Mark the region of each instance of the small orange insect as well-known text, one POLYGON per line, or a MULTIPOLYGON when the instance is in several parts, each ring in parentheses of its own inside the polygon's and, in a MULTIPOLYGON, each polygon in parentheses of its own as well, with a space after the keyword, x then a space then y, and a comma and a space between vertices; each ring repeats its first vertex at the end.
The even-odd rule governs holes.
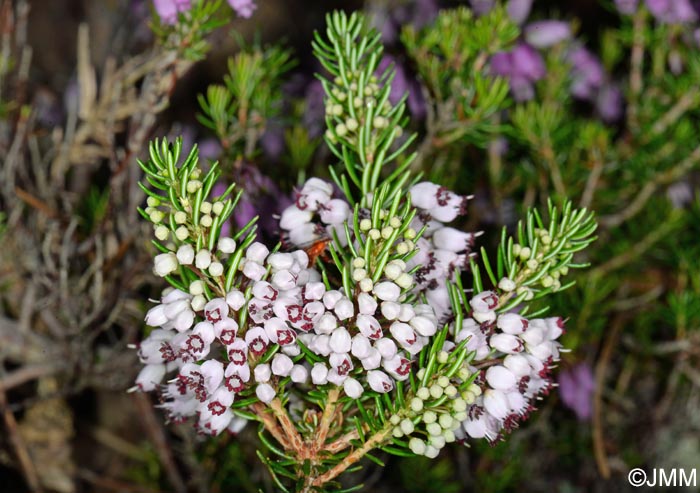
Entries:
POLYGON ((325 256, 326 250, 328 245, 331 241, 331 238, 325 237, 314 241, 310 243, 310 245, 303 247, 309 258, 309 267, 313 266, 319 257, 325 256))

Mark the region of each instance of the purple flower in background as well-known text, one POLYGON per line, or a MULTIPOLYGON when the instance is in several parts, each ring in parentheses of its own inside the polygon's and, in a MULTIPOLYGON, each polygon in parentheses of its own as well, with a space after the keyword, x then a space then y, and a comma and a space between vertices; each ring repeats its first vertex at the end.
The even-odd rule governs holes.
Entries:
POLYGON ((651 13, 659 22, 671 24, 679 24, 692 22, 697 20, 698 16, 689 0, 646 0, 646 4, 651 13))
POLYGON ((638 7, 639 0, 615 0, 615 5, 618 11, 622 14, 627 15, 631 15, 635 13, 638 7))
POLYGON ((569 408, 573 410, 579 420, 584 421, 590 419, 592 412, 592 399, 595 388, 595 382, 593 372, 589 364, 581 363, 567 370, 561 371, 559 375, 559 392, 562 402, 569 408))
POLYGON ((567 59, 572 66, 572 76, 573 80, 571 88, 572 94, 577 98, 591 101, 604 82, 604 71, 601 63, 598 58, 585 48, 581 46, 578 46, 568 53, 567 59))
POLYGON ((488 13, 494 8, 495 4, 495 0, 470 0, 469 2, 472 9, 477 16, 480 16, 488 13))
POLYGON ((417 29, 420 29, 433 21, 437 14, 438 10, 437 0, 416 0, 398 6, 394 8, 374 8, 373 14, 372 23, 382 34, 382 39, 385 44, 391 44, 397 41, 402 26, 406 25, 410 25, 417 29))
POLYGON ((601 88, 596 95, 595 102, 596 111, 604 122, 609 123, 613 123, 617 121, 622 117, 623 111, 623 98, 620 89, 616 86, 610 83, 606 83, 601 88))
POLYGON ((324 101, 325 93, 323 86, 319 79, 314 79, 309 82, 305 92, 305 102, 306 102, 304 114, 302 118, 302 122, 307 129, 311 137, 316 137, 322 134, 325 129, 325 105, 324 101))
POLYGON ((419 84, 414 78, 407 74, 403 66, 391 55, 385 55, 382 59, 377 69, 377 74, 381 74, 393 64, 394 65, 395 75, 392 81, 389 99, 394 106, 407 92, 407 105, 409 110, 414 117, 421 118, 425 116, 426 108, 419 84))
POLYGON ((238 16, 245 18, 250 18, 253 14, 257 7, 253 0, 227 0, 232 9, 236 12, 238 16))
POLYGON ((153 0, 154 6, 157 14, 163 23, 168 24, 174 24, 177 20, 178 13, 187 11, 191 8, 191 4, 190 0, 153 0))
POLYGON ((528 17, 532 6, 533 0, 509 0, 506 6, 506 10, 508 15, 512 21, 516 24, 523 24, 528 17))
POLYGON ((549 20, 545 20, 531 23, 524 29, 524 39, 531 45, 540 49, 549 47, 561 42, 567 40, 571 37, 571 29, 569 23, 563 21, 549 20))
POLYGON ((510 86, 513 96, 516 101, 525 101, 534 98, 534 82, 544 77, 546 72, 544 62, 540 54, 531 46, 525 43, 521 43, 509 52, 500 52, 495 54, 491 57, 490 66, 491 73, 509 78, 510 86))

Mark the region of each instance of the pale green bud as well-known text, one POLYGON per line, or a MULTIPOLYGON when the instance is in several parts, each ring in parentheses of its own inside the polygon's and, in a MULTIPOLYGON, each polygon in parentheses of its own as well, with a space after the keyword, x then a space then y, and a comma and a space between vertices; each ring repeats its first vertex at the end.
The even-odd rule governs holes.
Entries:
POLYGON ((158 225, 155 229, 154 233, 156 238, 161 241, 164 241, 168 238, 169 230, 166 226, 162 225, 158 225))
POLYGON ((423 415, 423 419, 424 423, 428 424, 435 423, 437 420, 437 416, 435 412, 431 411, 426 411, 423 415))
POLYGON ((174 215, 174 219, 177 225, 178 224, 184 224, 187 220, 187 213, 183 211, 176 211, 174 215))
POLYGON ((430 392, 428 388, 426 387, 420 387, 417 392, 416 395, 419 399, 424 400, 426 400, 430 398, 430 392))
POLYGON ((212 204, 209 202, 205 201, 201 203, 200 208, 200 212, 204 214, 209 214, 212 210, 212 204))
POLYGON ((417 413, 418 413, 423 410, 423 406, 424 406, 423 402, 420 398, 416 397, 411 400, 410 405, 411 410, 417 413))
POLYGON ((180 241, 184 241, 189 237, 189 233, 188 228, 184 226, 181 226, 176 229, 175 234, 176 238, 180 241))

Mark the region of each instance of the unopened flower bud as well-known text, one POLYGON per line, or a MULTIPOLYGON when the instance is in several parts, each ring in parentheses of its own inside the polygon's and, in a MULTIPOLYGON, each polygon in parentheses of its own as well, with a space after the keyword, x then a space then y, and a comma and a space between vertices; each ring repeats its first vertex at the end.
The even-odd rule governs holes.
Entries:
POLYGON ((154 234, 157 239, 161 241, 166 241, 170 232, 169 228, 163 225, 159 225, 154 229, 154 234))
POLYGON ((178 260, 175 254, 169 252, 157 255, 154 260, 154 269, 156 274, 161 277, 165 277, 179 268, 178 260))

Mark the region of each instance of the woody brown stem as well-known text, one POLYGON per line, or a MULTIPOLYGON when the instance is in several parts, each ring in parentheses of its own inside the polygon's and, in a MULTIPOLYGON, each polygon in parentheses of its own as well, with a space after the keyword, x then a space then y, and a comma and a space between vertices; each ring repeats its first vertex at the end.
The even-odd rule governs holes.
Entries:
POLYGON ((294 425, 280 399, 276 398, 270 402, 269 406, 272 410, 287 438, 289 446, 285 447, 294 451, 299 459, 309 458, 309 449, 305 446, 300 434, 294 425))
POLYGON ((252 408, 256 415, 260 418, 262 423, 265 428, 273 437, 285 450, 289 450, 291 447, 283 431, 278 424, 277 419, 271 414, 263 403, 259 402, 253 404, 252 408))
POLYGON ((311 480, 308 484, 308 487, 303 491, 311 491, 310 487, 320 487, 337 477, 353 464, 359 461, 363 456, 386 440, 391 435, 391 428, 389 427, 374 435, 362 445, 362 447, 356 449, 338 464, 323 474, 311 480))
POLYGON ((340 391, 337 387, 328 392, 328 400, 322 416, 318 431, 318 433, 313 446, 314 451, 320 450, 324 445, 334 418, 335 414, 337 401, 339 397, 340 391))

